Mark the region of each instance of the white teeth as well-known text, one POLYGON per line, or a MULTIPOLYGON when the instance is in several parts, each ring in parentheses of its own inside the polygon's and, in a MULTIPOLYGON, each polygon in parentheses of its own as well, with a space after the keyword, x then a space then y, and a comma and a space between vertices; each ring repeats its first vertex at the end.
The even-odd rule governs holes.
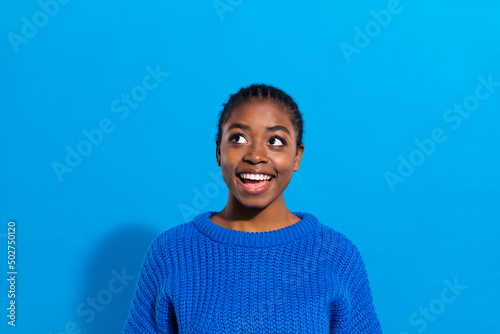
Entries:
POLYGON ((239 175, 241 176, 240 177, 244 179, 259 180, 270 180, 271 178, 271 176, 263 174, 255 174, 247 173, 243 173, 239 175))

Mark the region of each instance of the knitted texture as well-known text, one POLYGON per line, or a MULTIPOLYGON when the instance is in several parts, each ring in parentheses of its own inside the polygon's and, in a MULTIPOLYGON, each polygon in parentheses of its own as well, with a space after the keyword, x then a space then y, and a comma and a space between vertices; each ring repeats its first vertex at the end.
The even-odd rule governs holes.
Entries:
POLYGON ((127 320, 125 324, 124 333, 165 333, 204 334, 213 333, 224 334, 245 333, 288 334, 311 333, 382 333, 373 302, 369 282, 361 256, 355 245, 342 234, 321 223, 311 214, 303 212, 292 212, 302 220, 290 226, 269 232, 247 232, 228 229, 216 224, 208 219, 217 212, 207 211, 195 217, 193 221, 176 226, 160 234, 150 245, 141 268, 127 320))

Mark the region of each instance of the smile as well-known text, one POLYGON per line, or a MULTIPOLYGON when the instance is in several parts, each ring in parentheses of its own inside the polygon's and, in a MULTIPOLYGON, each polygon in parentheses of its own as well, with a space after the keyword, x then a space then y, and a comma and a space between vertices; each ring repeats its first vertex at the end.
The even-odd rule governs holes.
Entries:
POLYGON ((260 194, 266 191, 273 182, 275 177, 263 174, 241 173, 238 177, 238 182, 244 191, 249 194, 256 195, 260 194))

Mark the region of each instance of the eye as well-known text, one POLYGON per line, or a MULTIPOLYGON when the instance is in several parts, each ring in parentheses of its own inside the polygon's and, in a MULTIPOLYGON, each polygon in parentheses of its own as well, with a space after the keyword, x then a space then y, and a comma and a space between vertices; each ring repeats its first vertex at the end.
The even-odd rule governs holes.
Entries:
POLYGON ((235 133, 237 134, 233 134, 230 138, 229 137, 230 141, 237 143, 244 143, 247 141, 244 138, 243 134, 241 133, 235 133), (244 140, 245 141, 240 141, 236 140, 236 141, 234 140, 239 138, 243 138, 244 140))
POLYGON ((277 143, 277 145, 272 145, 275 146, 282 146, 286 145, 286 141, 282 138, 278 136, 275 136, 271 138, 270 141, 271 142, 277 143))

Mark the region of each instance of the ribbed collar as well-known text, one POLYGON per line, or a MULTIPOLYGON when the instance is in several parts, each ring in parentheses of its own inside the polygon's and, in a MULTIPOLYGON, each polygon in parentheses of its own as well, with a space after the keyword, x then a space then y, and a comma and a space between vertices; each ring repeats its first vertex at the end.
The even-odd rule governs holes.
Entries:
POLYGON ((239 231, 225 228, 216 224, 209 219, 218 212, 214 211, 207 211, 196 216, 193 220, 194 226, 203 234, 215 241, 227 244, 257 248, 260 247, 268 247, 286 243, 300 238, 317 229, 319 222, 317 218, 310 213, 302 212, 291 212, 302 220, 294 224, 277 230, 264 232, 251 232, 239 231))

